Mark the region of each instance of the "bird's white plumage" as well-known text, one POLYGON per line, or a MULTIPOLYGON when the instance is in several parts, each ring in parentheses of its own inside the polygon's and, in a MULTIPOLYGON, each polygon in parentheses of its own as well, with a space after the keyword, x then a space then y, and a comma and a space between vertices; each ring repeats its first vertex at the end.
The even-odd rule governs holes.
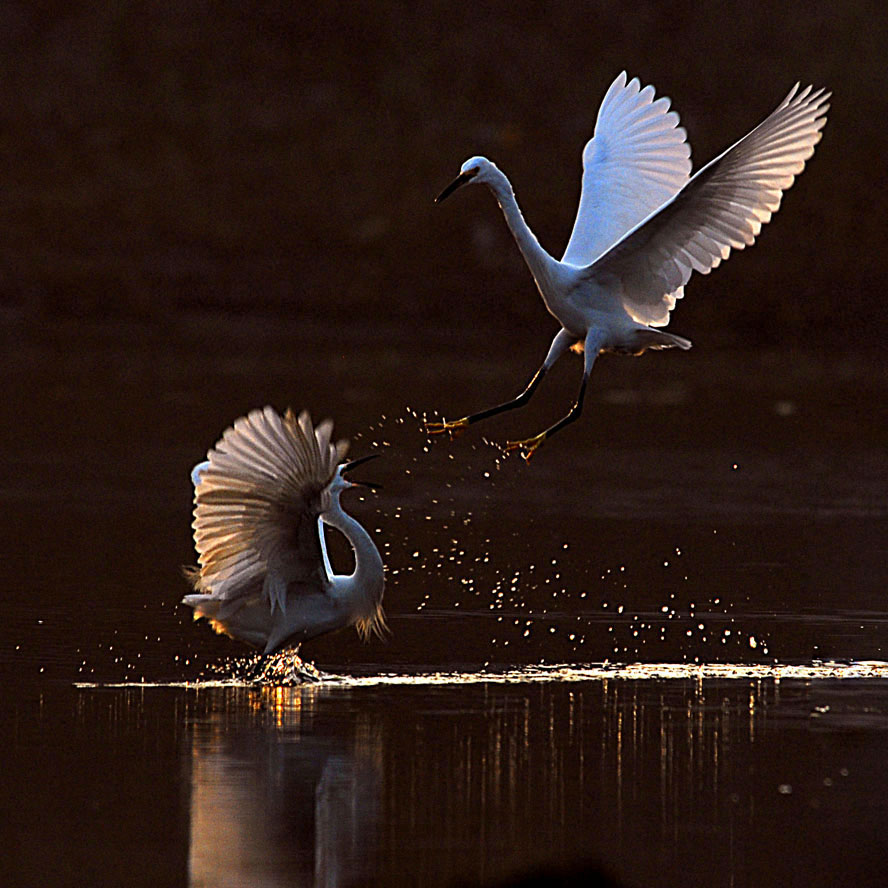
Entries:
POLYGON ((657 208, 674 196, 687 181, 691 170, 690 149, 676 112, 670 110, 670 100, 664 97, 654 100, 655 92, 651 85, 641 88, 637 77, 627 82, 625 70, 611 84, 600 106, 593 136, 584 148, 582 188, 578 212, 562 261, 577 266, 586 266, 657 208))
POLYGON ((342 465, 348 442, 332 443, 332 422, 326 421, 314 428, 306 411, 296 417, 290 410, 282 417, 268 406, 236 421, 191 475, 196 480, 194 534, 200 569, 190 573, 196 591, 183 599, 194 611, 195 618, 206 617, 216 630, 270 652, 352 624, 365 639, 371 633, 382 635, 386 630, 383 610, 384 566, 375 544, 362 525, 340 507, 340 493, 359 482, 351 482, 342 474, 364 460, 342 465), (348 575, 334 575, 324 545, 324 526, 334 527, 348 539, 354 554, 354 572, 348 575))
POLYGON ((655 328, 664 326, 693 271, 708 273, 734 250, 749 245, 780 205, 781 197, 812 154, 826 120, 828 92, 796 87, 758 127, 688 179, 690 166, 685 134, 666 99, 654 100, 654 91, 620 75, 612 84, 603 101, 593 137, 584 150, 584 174, 580 208, 564 258, 557 262, 541 245, 525 221, 507 177, 489 160, 478 155, 464 162, 459 175, 438 197, 439 203, 466 183, 485 184, 493 193, 549 312, 561 325, 540 368, 516 398, 450 422, 426 423, 430 433, 455 433, 468 425, 526 404, 544 375, 570 347, 584 351, 583 381, 575 403, 567 415, 535 437, 507 443, 507 450, 520 449, 528 460, 543 441, 579 417, 592 366, 600 352, 639 354, 650 348, 691 348, 689 340, 655 328))
POLYGON ((619 279, 623 305, 636 322, 657 326, 666 325, 674 303, 673 292, 687 283, 693 271, 707 273, 729 257, 729 252, 752 244, 762 227, 779 207, 783 191, 789 188, 813 153, 826 120, 829 94, 822 90, 813 91, 810 86, 799 92, 797 84, 770 116, 738 142, 696 173, 678 194, 631 231, 588 269, 589 277, 603 282, 619 279))
POLYGON ((287 591, 295 582, 318 588, 328 581, 318 537, 318 516, 326 507, 327 489, 347 448, 347 442, 331 443, 332 423, 327 420, 314 429, 306 411, 296 417, 290 411, 282 418, 270 406, 238 419, 209 454, 209 465, 201 474, 195 492, 194 534, 200 570, 196 588, 226 602, 263 595, 272 609, 286 607, 287 591))

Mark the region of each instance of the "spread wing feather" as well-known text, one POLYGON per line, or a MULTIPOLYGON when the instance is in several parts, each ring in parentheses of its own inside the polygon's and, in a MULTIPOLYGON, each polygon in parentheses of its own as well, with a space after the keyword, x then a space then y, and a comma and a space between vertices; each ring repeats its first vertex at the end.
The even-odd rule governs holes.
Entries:
POLYGON ((673 198, 655 211, 588 267, 588 275, 599 280, 620 280, 624 308, 637 322, 660 327, 668 323, 670 310, 694 271, 706 274, 728 257, 732 251, 752 244, 762 227, 779 207, 784 190, 788 189, 813 153, 826 121, 829 93, 807 87, 800 91, 798 83, 781 103, 761 124, 707 165, 700 169, 673 198))
POLYGON ((200 570, 194 582, 197 590, 226 601, 265 595, 271 606, 284 608, 288 588, 301 581, 308 588, 323 587, 327 581, 318 533, 318 515, 326 506, 327 488, 347 449, 347 442, 331 443, 333 423, 327 420, 314 428, 307 411, 296 417, 289 409, 283 417, 269 406, 238 419, 208 454, 208 462, 197 475, 193 529, 200 570))
POLYGON ((627 74, 623 71, 609 87, 599 110, 593 137, 584 148, 582 189, 577 217, 562 261, 578 266, 588 265, 627 232, 673 196, 686 182, 691 171, 690 148, 676 112, 669 111, 670 101, 667 97, 654 100, 654 89, 651 85, 641 88, 637 77, 627 82, 627 74))

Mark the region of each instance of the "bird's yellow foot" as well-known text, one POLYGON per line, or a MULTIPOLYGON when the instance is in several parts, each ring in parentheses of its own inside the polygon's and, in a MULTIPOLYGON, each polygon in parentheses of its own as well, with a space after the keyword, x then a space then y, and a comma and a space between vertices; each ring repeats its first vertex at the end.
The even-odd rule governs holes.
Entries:
POLYGON ((425 422, 425 429, 427 434, 434 435, 449 433, 452 439, 457 437, 464 432, 469 425, 468 417, 465 417, 457 420, 441 422, 425 422))
POLYGON ((508 441, 505 446, 506 452, 511 452, 517 450, 521 450, 521 455, 528 463, 537 450, 546 439, 547 433, 545 431, 537 435, 528 439, 513 441, 508 441))

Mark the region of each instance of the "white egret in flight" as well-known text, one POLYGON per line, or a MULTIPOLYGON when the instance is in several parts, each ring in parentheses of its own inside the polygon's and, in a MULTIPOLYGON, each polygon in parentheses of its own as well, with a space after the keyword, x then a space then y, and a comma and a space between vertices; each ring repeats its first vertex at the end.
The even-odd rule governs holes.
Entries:
POLYGON ((537 436, 505 445, 529 459, 544 440, 580 416, 588 379, 597 356, 605 351, 639 355, 647 349, 690 348, 690 341, 656 328, 667 325, 671 311, 694 271, 707 274, 734 250, 750 246, 812 154, 826 120, 829 93, 796 84, 779 106, 757 127, 690 177, 690 152, 685 133, 667 98, 655 99, 652 85, 641 89, 637 78, 627 82, 625 71, 610 85, 599 110, 593 138, 585 145, 580 205, 573 230, 561 262, 548 255, 524 220, 508 178, 487 158, 473 156, 462 165, 459 176, 436 198, 439 203, 466 183, 485 184, 494 194, 548 310, 561 325, 542 364, 521 393, 512 400, 453 421, 425 424, 430 433, 458 432, 474 422, 526 404, 548 370, 569 349, 584 352, 584 371, 578 396, 568 414, 537 436))
POLYGON ((182 602, 194 608, 194 619, 205 617, 216 630, 270 653, 352 624, 364 638, 386 631, 382 604, 384 578, 382 558, 368 532, 340 507, 340 494, 352 486, 376 486, 347 480, 344 474, 376 454, 342 464, 348 441, 331 442, 333 423, 328 420, 314 428, 307 412, 279 414, 269 406, 238 419, 191 474, 195 484, 194 536, 199 565, 191 574, 196 593, 185 596, 182 602), (334 576, 325 543, 324 524, 342 531, 354 550, 354 573, 334 576))

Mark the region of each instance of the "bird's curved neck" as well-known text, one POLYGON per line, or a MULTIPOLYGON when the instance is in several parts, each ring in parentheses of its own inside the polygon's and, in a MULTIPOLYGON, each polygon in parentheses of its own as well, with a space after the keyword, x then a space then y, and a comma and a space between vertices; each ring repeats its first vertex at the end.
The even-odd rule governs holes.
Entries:
POLYGON ((374 611, 382 593, 384 573, 382 560, 378 550, 371 537, 359 522, 342 510, 338 504, 323 514, 323 521, 343 533, 353 548, 355 563, 355 569, 351 575, 333 578, 334 592, 349 597, 351 606, 363 617, 367 613, 374 611))
POLYGON ((487 183, 497 200, 512 234, 541 292, 545 296, 551 282, 556 275, 559 264, 540 244, 533 232, 527 224, 520 209, 510 182, 504 174, 497 169, 496 174, 487 183))

